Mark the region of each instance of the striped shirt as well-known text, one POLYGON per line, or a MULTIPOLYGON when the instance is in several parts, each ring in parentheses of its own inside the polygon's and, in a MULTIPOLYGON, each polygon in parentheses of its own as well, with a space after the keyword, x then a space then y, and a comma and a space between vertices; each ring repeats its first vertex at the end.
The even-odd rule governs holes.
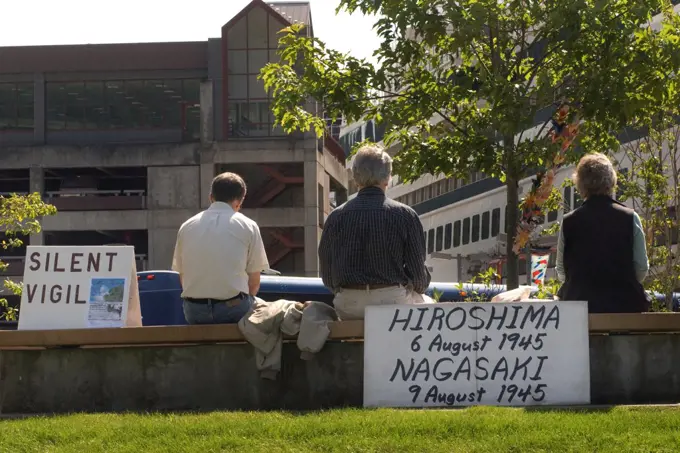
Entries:
POLYGON ((356 197, 332 211, 326 220, 319 247, 320 270, 324 285, 336 293, 340 288, 358 285, 401 285, 412 288, 416 293, 424 293, 430 284, 431 276, 425 265, 426 251, 423 227, 415 211, 409 207, 386 197, 383 191, 377 187, 369 187, 361 190, 356 197))

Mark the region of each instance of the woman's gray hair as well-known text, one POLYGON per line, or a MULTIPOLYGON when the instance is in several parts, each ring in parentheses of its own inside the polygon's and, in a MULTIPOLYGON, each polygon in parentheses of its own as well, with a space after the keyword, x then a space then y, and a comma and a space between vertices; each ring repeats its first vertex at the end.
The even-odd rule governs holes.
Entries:
POLYGON ((617 174, 609 158, 603 154, 599 153, 585 155, 578 163, 573 179, 581 196, 586 199, 592 196, 600 195, 613 196, 616 189, 617 181, 617 174))
POLYGON ((361 187, 377 186, 388 183, 392 172, 392 158, 380 147, 376 145, 367 145, 361 147, 356 154, 352 166, 352 175, 357 185, 361 187))

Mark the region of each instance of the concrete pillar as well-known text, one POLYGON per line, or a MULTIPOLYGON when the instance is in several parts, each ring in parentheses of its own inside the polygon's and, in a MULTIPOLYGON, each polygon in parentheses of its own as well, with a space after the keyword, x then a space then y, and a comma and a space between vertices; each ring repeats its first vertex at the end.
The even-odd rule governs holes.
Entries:
POLYGON ((199 165, 192 165, 190 166, 163 166, 147 167, 147 178, 148 190, 147 203, 148 209, 193 209, 198 210, 200 205, 199 198, 200 196, 199 165))
POLYGON ((158 228, 148 230, 149 261, 148 262, 149 270, 170 270, 171 268, 177 234, 177 228, 158 228))
POLYGON ((147 168, 148 186, 147 206, 148 230, 148 265, 150 270, 170 270, 178 228, 187 219, 199 211, 200 203, 200 168, 197 164, 188 166, 159 166, 147 168))
POLYGON ((200 120, 201 124, 200 141, 204 144, 211 144, 214 140, 213 89, 212 81, 208 80, 202 82, 200 86, 200 120))
POLYGON ((305 267, 305 276, 313 277, 318 276, 318 245, 320 237, 320 233, 318 215, 319 210, 318 199, 318 173, 319 165, 313 153, 314 160, 306 160, 304 164, 304 210, 305 214, 304 227, 304 245, 305 267))
POLYGON ((222 128, 222 119, 223 115, 222 106, 222 44, 221 39, 208 39, 208 77, 212 82, 212 88, 213 136, 216 141, 224 140, 224 136, 222 128))
POLYGON ((329 215, 331 210, 330 205, 330 192, 331 178, 329 174, 324 171, 323 194, 323 198, 322 202, 323 202, 324 222, 325 224, 325 219, 329 215))
POLYGON ((308 225, 304 227, 304 259, 305 267, 304 276, 309 277, 319 277, 318 251, 318 245, 321 237, 322 229, 317 226, 308 225))
MULTIPOLYGON (((44 193, 44 170, 39 166, 31 166, 29 170, 29 191, 32 193, 36 192, 42 194, 44 193)), ((35 234, 30 235, 30 245, 44 245, 44 235, 42 231, 35 234)))
POLYGON ((212 181, 216 175, 215 174, 215 163, 206 163, 200 165, 200 205, 202 209, 207 208, 210 204, 209 199, 209 195, 211 191, 211 187, 212 181))
POLYGON ((44 171, 42 167, 38 166, 32 165, 29 170, 29 189, 31 193, 37 192, 42 194, 44 191, 44 171))
POLYGON ((45 139, 46 122, 45 119, 45 78, 43 73, 36 73, 34 76, 34 142, 37 144, 45 144, 45 139))

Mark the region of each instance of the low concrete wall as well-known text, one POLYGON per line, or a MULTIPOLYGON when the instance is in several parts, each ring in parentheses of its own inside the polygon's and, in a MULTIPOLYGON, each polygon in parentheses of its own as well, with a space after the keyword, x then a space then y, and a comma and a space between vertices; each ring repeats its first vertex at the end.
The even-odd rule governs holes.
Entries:
POLYGON ((253 347, 247 344, 157 347, 138 347, 103 349, 56 349, 37 351, 0 351, 0 409, 2 413, 40 413, 86 411, 162 411, 166 410, 307 409, 362 405, 363 343, 330 342, 314 360, 305 362, 298 357, 300 353, 295 344, 284 344, 282 373, 277 381, 262 380, 256 370, 253 347))
POLYGON ((591 399, 593 404, 631 404, 676 403, 680 402, 680 334, 650 334, 648 335, 590 335, 591 399))
MULTIPOLYGON (((303 410, 362 405, 363 382, 363 342, 329 342, 313 361, 299 360, 299 351, 293 343, 284 344, 282 373, 277 381, 262 380, 255 368, 253 348, 247 344, 227 344, 192 346, 125 347, 100 349, 59 349, 15 351, 0 351, 0 413, 42 413, 84 411, 130 411, 272 409, 303 410)), ((680 401, 680 335, 655 334, 651 335, 591 335, 592 404, 625 404, 672 403, 680 401)))

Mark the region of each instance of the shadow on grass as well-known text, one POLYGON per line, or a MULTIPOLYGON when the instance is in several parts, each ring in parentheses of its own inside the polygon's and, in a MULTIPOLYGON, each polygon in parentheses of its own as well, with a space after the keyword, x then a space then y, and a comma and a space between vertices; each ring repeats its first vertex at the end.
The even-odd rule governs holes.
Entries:
POLYGON ((620 405, 559 406, 500 407, 496 406, 441 407, 425 408, 366 408, 349 406, 341 407, 333 407, 318 409, 290 409, 282 408, 248 409, 218 408, 166 410, 120 411, 101 410, 58 413, 14 414, 0 414, 0 422, 12 420, 21 420, 33 418, 46 418, 65 417, 75 415, 135 415, 139 416, 168 415, 202 415, 219 412, 240 413, 255 413, 269 414, 274 413, 291 416, 298 417, 342 411, 351 411, 374 412, 381 410, 395 410, 412 412, 451 411, 465 411, 483 408, 490 409, 521 411, 529 413, 581 413, 585 414, 598 413, 608 413, 620 409, 631 411, 680 410, 680 404, 620 405))

